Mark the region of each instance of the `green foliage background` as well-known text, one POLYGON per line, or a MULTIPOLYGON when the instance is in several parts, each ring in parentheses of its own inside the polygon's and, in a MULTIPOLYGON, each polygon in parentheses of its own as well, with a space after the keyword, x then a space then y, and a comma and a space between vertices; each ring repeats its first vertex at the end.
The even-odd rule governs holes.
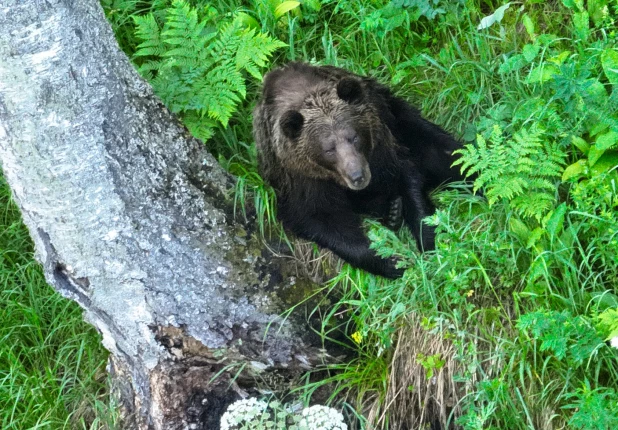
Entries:
MULTIPOLYGON (((309 379, 297 392, 307 400, 325 384, 330 384, 331 399, 349 410, 366 410, 369 403, 388 416, 386 399, 395 345, 414 321, 421 321, 426 333, 454 346, 453 358, 422 350, 416 358, 431 380, 448 363, 455 363, 457 384, 461 392, 454 414, 447 419, 466 429, 515 429, 548 428, 601 429, 618 428, 618 350, 608 344, 618 333, 618 57, 617 30, 618 0, 521 1, 508 4, 490 0, 305 0, 298 2, 275 0, 101 0, 121 46, 167 104, 238 179, 238 209, 250 204, 255 210, 263 236, 283 235, 275 220, 274 195, 257 174, 255 150, 251 135, 251 109, 258 95, 260 79, 268 68, 293 60, 335 65, 376 77, 419 106, 424 114, 471 145, 462 151, 461 167, 479 174, 473 188, 483 191, 484 198, 473 195, 466 187, 454 186, 435 195, 440 211, 429 220, 438 227, 437 251, 420 256, 407 231, 393 232, 369 222, 370 235, 380 253, 399 257, 407 269, 402 280, 386 281, 346 266, 323 290, 337 290, 338 303, 315 310, 323 320, 322 334, 326 339, 343 330, 358 347, 358 358, 317 381, 309 379)), ((28 423, 34 409, 18 410, 0 402, 0 411, 17 423, 28 423)), ((18 289, 23 293, 31 283, 25 281, 18 289)), ((58 398, 71 398, 64 387, 58 398)), ((369 424, 357 413, 360 425, 369 424)), ((12 358, 12 367, 24 359, 12 358)))

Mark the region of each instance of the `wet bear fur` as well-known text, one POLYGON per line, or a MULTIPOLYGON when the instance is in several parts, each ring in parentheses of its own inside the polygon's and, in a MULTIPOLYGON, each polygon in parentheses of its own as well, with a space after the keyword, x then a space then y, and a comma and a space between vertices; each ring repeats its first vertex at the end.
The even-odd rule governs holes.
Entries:
POLYGON ((392 93, 389 88, 368 77, 359 76, 345 70, 330 66, 317 67, 302 63, 291 63, 269 72, 264 79, 262 96, 254 111, 253 129, 257 147, 260 174, 274 189, 277 196, 278 216, 284 226, 295 234, 330 250, 352 265, 388 278, 399 278, 402 274, 393 260, 380 258, 369 247, 370 243, 362 227, 362 217, 367 216, 382 220, 388 219, 394 202, 401 202, 402 216, 421 250, 434 250, 434 229, 421 221, 435 212, 428 193, 441 184, 463 179, 458 170, 452 167, 453 151, 461 147, 460 143, 438 126, 422 118, 418 110, 392 93))

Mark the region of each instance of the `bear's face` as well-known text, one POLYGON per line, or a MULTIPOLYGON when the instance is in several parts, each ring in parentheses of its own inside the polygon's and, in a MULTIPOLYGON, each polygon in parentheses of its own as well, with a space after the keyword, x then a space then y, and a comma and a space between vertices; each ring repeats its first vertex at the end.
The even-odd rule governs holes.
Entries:
POLYGON ((305 100, 301 108, 288 110, 282 116, 279 122, 283 134, 287 139, 288 147, 285 154, 294 154, 294 165, 308 176, 323 179, 332 179, 340 185, 353 190, 362 190, 370 184, 371 176, 368 160, 373 148, 371 125, 371 118, 375 118, 362 103, 362 89, 359 82, 351 78, 346 78, 338 82, 336 88, 324 88, 311 93, 305 100))

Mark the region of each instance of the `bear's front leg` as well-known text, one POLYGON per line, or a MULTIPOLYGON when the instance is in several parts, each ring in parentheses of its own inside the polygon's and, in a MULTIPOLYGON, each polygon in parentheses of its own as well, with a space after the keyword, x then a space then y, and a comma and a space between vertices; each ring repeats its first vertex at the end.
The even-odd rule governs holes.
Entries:
POLYGON ((418 247, 421 252, 426 251, 430 251, 435 249, 435 228, 422 222, 423 218, 432 215, 435 211, 433 204, 423 191, 424 185, 421 175, 417 172, 412 163, 405 163, 403 169, 400 187, 400 191, 402 196, 403 216, 405 221, 417 242, 418 247))
POLYGON ((404 271, 395 267, 395 260, 382 258, 369 248, 370 243, 361 226, 361 218, 353 212, 336 214, 328 213, 319 213, 303 217, 302 222, 297 222, 288 226, 296 235, 315 242, 320 246, 329 249, 341 258, 352 265, 377 275, 392 279, 401 277, 404 271))

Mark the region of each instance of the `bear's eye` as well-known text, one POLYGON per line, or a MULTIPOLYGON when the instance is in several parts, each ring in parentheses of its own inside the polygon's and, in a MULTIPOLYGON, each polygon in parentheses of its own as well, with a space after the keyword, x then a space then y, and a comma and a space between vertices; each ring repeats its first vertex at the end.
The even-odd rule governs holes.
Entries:
POLYGON ((353 137, 352 142, 354 145, 358 145, 360 139, 359 139, 358 135, 357 135, 353 137))
POLYGON ((324 154, 328 156, 332 156, 334 155, 336 151, 335 148, 331 148, 331 149, 324 150, 324 154))

